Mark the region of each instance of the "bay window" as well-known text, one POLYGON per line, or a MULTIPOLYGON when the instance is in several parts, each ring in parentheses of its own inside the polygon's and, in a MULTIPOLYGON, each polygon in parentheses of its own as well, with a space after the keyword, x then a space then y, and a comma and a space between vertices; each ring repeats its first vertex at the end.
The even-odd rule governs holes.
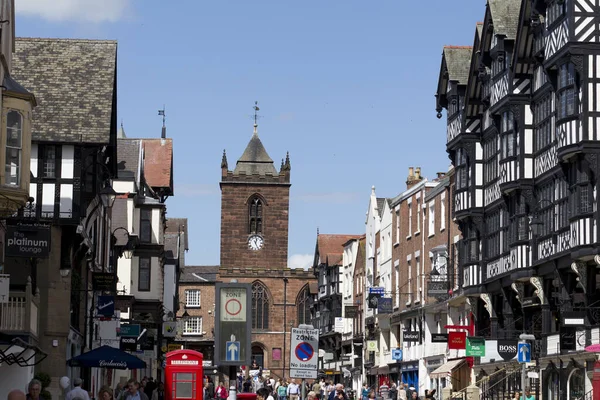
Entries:
POLYGON ((574 115, 576 111, 576 98, 575 75, 574 65, 570 63, 560 65, 558 73, 557 100, 557 119, 565 118, 574 115))
POLYGON ((22 153, 23 145, 22 141, 23 131, 23 119, 21 114, 16 111, 9 111, 7 114, 7 124, 6 153, 5 178, 5 183, 9 185, 20 186, 20 176, 22 164, 22 153))

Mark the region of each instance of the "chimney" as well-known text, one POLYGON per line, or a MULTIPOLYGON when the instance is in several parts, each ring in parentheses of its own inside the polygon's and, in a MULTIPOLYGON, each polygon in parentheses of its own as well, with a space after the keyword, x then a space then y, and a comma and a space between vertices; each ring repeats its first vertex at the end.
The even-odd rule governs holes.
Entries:
POLYGON ((437 172, 437 179, 443 179, 446 175, 446 173, 444 172, 437 172))
POLYGON ((408 190, 423 179, 421 176, 421 168, 419 167, 409 167, 409 172, 408 177, 406 182, 407 188, 408 190))

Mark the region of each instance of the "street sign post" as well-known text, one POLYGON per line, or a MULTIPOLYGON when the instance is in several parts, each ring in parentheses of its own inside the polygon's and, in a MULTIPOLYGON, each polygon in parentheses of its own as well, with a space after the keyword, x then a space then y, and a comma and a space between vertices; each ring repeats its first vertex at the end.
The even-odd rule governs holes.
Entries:
POLYGON ((402 349, 393 349, 392 352, 392 359, 396 361, 402 361, 403 357, 403 353, 402 349))
POLYGON ((518 362, 521 363, 527 363, 531 362, 531 345, 528 343, 519 343, 518 346, 518 362))
POLYGON ((252 317, 249 299, 251 299, 251 285, 240 283, 217 283, 215 287, 216 291, 215 317, 216 321, 215 328, 215 365, 221 365, 238 366, 251 364, 251 325, 252 317))
POLYGON ((319 335, 319 329, 292 328, 291 336, 290 363, 290 377, 294 378, 313 379, 317 378, 319 347, 318 349, 319 335))

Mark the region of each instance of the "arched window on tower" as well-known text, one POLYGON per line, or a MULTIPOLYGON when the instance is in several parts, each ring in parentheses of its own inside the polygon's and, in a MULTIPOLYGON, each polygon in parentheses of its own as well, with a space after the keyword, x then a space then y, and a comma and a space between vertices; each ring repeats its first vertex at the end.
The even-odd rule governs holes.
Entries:
POLYGON ((269 297, 266 286, 260 282, 254 282, 252 285, 252 329, 264 330, 269 328, 269 297))
POLYGON ((310 307, 311 305, 311 298, 308 285, 305 285, 301 290, 298 295, 296 303, 297 309, 297 316, 298 324, 312 324, 312 320, 310 307))
POLYGON ((263 221, 262 214, 263 216, 263 203, 259 196, 255 196, 250 199, 249 205, 249 220, 248 233, 255 233, 260 234, 262 233, 263 221))

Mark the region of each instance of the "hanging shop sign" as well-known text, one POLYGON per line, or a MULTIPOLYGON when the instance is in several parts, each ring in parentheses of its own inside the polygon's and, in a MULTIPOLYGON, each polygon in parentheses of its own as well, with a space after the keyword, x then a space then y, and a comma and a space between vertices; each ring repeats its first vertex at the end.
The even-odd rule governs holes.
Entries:
POLYGON ((485 357, 485 339, 482 337, 467 337, 466 344, 466 356, 479 357, 485 357))
POLYGON ((540 302, 539 297, 535 296, 531 296, 533 297, 525 297, 523 300, 522 307, 532 307, 539 306, 540 304, 540 302))
POLYGON ((497 353, 501 356, 503 360, 507 361, 511 360, 516 356, 518 347, 516 340, 499 339, 497 342, 497 353))
POLYGON ((92 287, 94 291, 101 291, 116 292, 116 274, 109 272, 94 272, 92 275, 92 287))
POLYGON ((437 299, 444 299, 448 298, 449 284, 447 280, 439 280, 437 281, 429 281, 427 285, 427 293, 428 297, 433 297, 437 299))
POLYGON ((392 314, 393 312, 392 298, 379 297, 377 304, 377 310, 378 314, 392 314))
POLYGON ((50 252, 51 238, 50 226, 42 224, 17 224, 15 225, 7 225, 5 236, 5 256, 10 257, 19 257, 48 258, 50 252))
POLYGON ((564 326, 560 328, 560 351, 572 350, 576 350, 576 327, 564 327, 564 326))
POLYGON ((115 300, 114 296, 98 296, 97 312, 99 316, 109 317, 113 317, 115 310, 115 300))
POLYGON ((450 332, 448 338, 448 347, 449 349, 460 350, 466 349, 466 332, 450 332))
POLYGON ((353 318, 357 317, 358 313, 358 306, 345 306, 345 311, 344 309, 345 314, 345 318, 353 318))
POLYGON ((375 340, 368 340, 367 343, 367 351, 370 352, 375 352, 378 350, 377 341, 375 340))
POLYGON ((432 333, 431 335, 431 339, 432 343, 447 343, 448 341, 448 334, 446 333, 432 333))
POLYGON ((420 338, 420 332, 416 331, 404 331, 403 334, 403 341, 406 342, 419 342, 420 338))

